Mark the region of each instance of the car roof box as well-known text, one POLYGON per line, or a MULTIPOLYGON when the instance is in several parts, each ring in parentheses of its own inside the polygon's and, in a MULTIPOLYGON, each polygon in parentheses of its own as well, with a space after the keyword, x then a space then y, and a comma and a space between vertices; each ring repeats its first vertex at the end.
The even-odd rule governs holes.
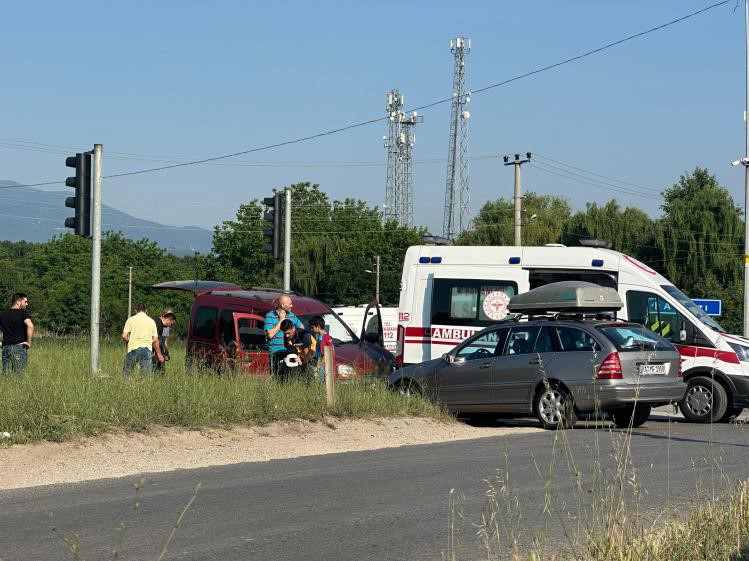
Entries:
POLYGON ((623 304, 616 290, 612 288, 581 281, 562 281, 564 282, 551 283, 521 294, 512 297, 508 306, 509 312, 524 313, 562 312, 569 313, 594 313, 621 310, 623 304))

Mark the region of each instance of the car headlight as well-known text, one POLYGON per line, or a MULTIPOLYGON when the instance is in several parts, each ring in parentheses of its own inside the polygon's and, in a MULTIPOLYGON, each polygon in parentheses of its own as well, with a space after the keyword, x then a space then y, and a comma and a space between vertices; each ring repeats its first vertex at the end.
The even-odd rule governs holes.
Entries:
POLYGON ((339 364, 337 367, 337 375, 341 377, 354 377, 356 373, 354 367, 348 364, 339 364))
POLYGON ((729 342, 730 347, 732 348, 737 355, 739 360, 742 362, 749 362, 749 347, 729 342))

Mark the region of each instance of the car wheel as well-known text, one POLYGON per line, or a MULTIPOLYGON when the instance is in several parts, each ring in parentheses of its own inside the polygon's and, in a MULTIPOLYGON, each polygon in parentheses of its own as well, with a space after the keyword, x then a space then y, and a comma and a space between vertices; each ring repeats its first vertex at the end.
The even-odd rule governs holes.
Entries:
POLYGON ((726 412, 728 404, 727 393, 720 383, 708 377, 702 376, 697 376, 689 380, 686 393, 679 403, 679 408, 684 416, 691 421, 703 423, 720 421, 726 412))
POLYGON ((637 428, 644 424, 649 418, 651 410, 651 406, 647 405, 639 405, 637 406, 628 406, 623 408, 619 408, 611 411, 612 418, 615 425, 619 428, 629 428, 631 423, 631 428, 637 428))
POLYGON ((577 418, 574 410, 572 398, 568 392, 558 384, 550 384, 542 387, 536 395, 534 406, 537 418, 541 423, 544 429, 551 430, 559 428, 572 428, 577 418))
POLYGON ((401 379, 394 387, 395 392, 405 397, 421 397, 421 390, 417 383, 410 379, 401 379))
POLYGON ((720 420, 720 422, 729 422, 740 416, 744 409, 740 407, 729 407, 723 416, 720 420))

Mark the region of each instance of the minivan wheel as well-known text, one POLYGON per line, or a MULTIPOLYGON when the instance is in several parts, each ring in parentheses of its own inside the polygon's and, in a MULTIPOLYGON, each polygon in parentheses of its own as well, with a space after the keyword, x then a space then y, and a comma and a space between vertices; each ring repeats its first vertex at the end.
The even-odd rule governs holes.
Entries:
POLYGON ((688 381, 687 390, 679 405, 679 409, 688 420, 701 423, 718 422, 723 418, 728 406, 728 398, 725 390, 720 383, 706 376, 695 376, 688 381))
POLYGON ((623 408, 619 408, 611 411, 612 418, 615 425, 619 428, 628 428, 631 420, 631 428, 637 428, 644 424, 649 418, 651 411, 651 406, 647 405, 638 405, 636 406, 628 406, 623 408))
POLYGON ((541 388, 536 395, 534 406, 537 418, 541 423, 544 429, 551 430, 559 428, 572 428, 577 420, 574 410, 572 397, 566 390, 557 384, 550 384, 541 388))

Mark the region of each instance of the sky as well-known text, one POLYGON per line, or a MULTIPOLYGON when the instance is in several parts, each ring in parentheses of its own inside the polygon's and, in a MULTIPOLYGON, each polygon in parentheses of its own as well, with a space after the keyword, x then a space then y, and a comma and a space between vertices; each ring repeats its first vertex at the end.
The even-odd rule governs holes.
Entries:
MULTIPOLYGON (((318 139, 220 161, 220 165, 198 165, 103 180, 104 203, 135 216, 175 226, 195 225, 209 228, 234 216, 240 203, 270 195, 272 189, 302 181, 315 182, 334 199, 356 198, 381 207, 385 199, 385 104, 387 91, 399 88, 409 109, 451 97, 454 60, 448 44, 457 36, 470 37, 472 48, 467 60, 467 90, 478 89, 582 53, 702 9, 718 0, 544 1, 308 1, 267 2, 221 1, 7 2, 3 9, 3 46, 0 50, 0 178, 27 184, 60 180, 59 191, 69 170, 64 165, 65 155, 104 144, 104 176, 152 168, 179 158, 198 159, 263 147, 373 119, 384 120, 318 139)), ((614 199, 657 216, 660 212, 658 193, 698 166, 709 168, 743 208, 744 172, 729 165, 745 153, 745 40, 743 7, 734 0, 703 14, 566 65, 470 96, 469 134, 471 211, 474 215, 485 201, 513 195, 513 169, 502 165, 499 155, 533 152, 535 165, 523 167, 523 190, 566 197, 574 209, 614 199), (589 178, 559 177, 560 168, 589 178), (561 163, 617 180, 587 175, 561 163)), ((415 223, 441 234, 451 105, 444 103, 420 112, 425 121, 417 125, 413 173, 415 223)))

